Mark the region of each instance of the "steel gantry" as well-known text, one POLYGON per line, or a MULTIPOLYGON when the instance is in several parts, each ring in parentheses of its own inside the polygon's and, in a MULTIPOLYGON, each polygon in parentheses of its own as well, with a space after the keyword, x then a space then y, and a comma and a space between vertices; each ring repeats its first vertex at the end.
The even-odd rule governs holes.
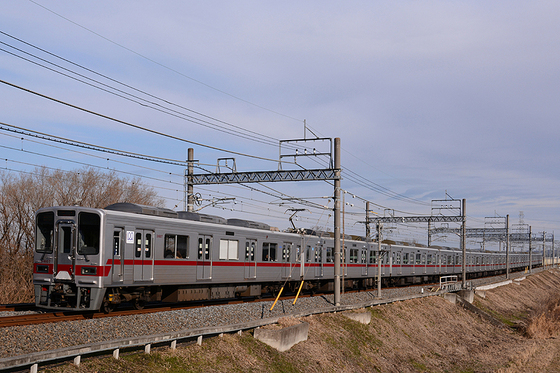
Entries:
POLYGON ((193 168, 194 158, 191 150, 189 148, 188 173, 185 177, 187 186, 185 189, 188 193, 186 198, 189 211, 193 210, 194 202, 193 185, 200 185, 243 183, 313 181, 334 180, 334 252, 335 256, 334 275, 335 305, 340 305, 341 252, 340 241, 340 201, 341 185, 340 138, 334 138, 334 152, 331 138, 315 138, 305 139, 285 140, 280 141, 278 167, 278 171, 237 172, 234 158, 228 158, 218 159, 216 173, 193 174, 193 168), (298 157, 317 157, 320 156, 329 156, 329 169, 312 169, 282 170, 282 160, 287 157, 293 158, 296 165, 298 157), (317 146, 307 149, 307 145, 299 152, 298 144, 306 144, 320 145, 326 142, 330 144, 328 151, 317 151, 317 146), (220 173, 220 161, 225 161, 225 166, 230 172, 220 173), (229 159, 234 163, 230 166, 226 166, 229 159), (294 152, 286 154, 283 148, 294 152))
MULTIPOLYGON (((432 204, 436 203, 436 207, 432 207, 432 215, 422 216, 387 216, 381 217, 379 216, 371 217, 366 213, 366 232, 369 232, 369 227, 370 223, 376 224, 377 230, 378 250, 381 251, 382 229, 383 223, 428 223, 428 233, 431 229, 431 223, 453 222, 462 224, 461 230, 462 264, 462 287, 466 289, 466 243, 465 239, 466 221, 466 200, 450 199, 432 200, 432 204), (457 211, 458 215, 444 215, 441 211, 457 211), (434 211, 438 214, 433 215, 434 211)), ((378 260, 378 295, 381 296, 381 268, 378 260)))
MULTIPOLYGON (((509 253, 510 243, 528 243, 529 247, 530 262, 528 271, 532 271, 532 260, 533 242, 542 242, 543 248, 543 255, 545 262, 547 258, 545 245, 546 241, 551 243, 550 254, 552 258, 551 264, 556 266, 556 255, 554 233, 547 236, 546 232, 532 233, 532 227, 526 224, 525 232, 510 232, 508 225, 508 216, 504 217, 506 226, 503 228, 470 228, 466 229, 466 238, 483 238, 483 248, 485 241, 493 241, 506 242, 506 257, 509 253)), ((432 229, 430 234, 460 234, 460 230, 456 228, 440 227, 432 229)))

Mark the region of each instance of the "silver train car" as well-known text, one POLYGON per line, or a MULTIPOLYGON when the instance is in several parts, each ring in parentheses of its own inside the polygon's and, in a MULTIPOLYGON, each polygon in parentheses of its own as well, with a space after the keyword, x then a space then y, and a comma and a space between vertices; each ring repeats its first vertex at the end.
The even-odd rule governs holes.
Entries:
MULTIPOLYGON (((334 239, 328 234, 279 232, 262 223, 151 207, 127 203, 118 203, 102 209, 78 207, 53 207, 40 209, 36 214, 36 237, 33 274, 36 307, 48 309, 83 310, 101 310, 109 312, 122 302, 128 302, 140 310, 147 301, 175 302, 243 297, 258 297, 265 293, 275 293, 284 285, 294 291, 304 279, 304 289, 311 291, 332 291, 334 287, 334 239)), ((379 254, 376 243, 353 238, 344 238, 343 278, 345 288, 367 288, 376 286, 378 267, 382 267, 382 285, 402 285, 439 280, 440 275, 461 275, 463 254, 459 250, 383 244, 379 254)), ((467 252, 466 268, 469 277, 504 273, 506 267, 505 254, 496 252, 467 252)), ((513 252, 510 256, 511 271, 529 267, 529 254, 513 252)), ((532 262, 533 267, 542 265, 542 255, 533 254, 532 262)))

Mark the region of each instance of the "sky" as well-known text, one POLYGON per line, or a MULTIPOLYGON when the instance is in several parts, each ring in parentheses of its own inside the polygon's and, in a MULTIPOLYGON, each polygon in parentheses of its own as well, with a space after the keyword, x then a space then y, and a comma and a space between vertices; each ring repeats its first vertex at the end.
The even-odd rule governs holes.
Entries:
MULTIPOLYGON (((4 0, 0 20, 0 122, 100 146, 184 162, 188 147, 192 147, 201 172, 216 172, 218 158, 235 158, 236 171, 277 171, 280 140, 320 137, 341 139, 346 234, 364 234, 365 201, 370 201, 373 213, 382 216, 431 215, 445 199, 466 200, 467 227, 487 227, 491 217, 509 217, 512 228, 522 222, 531 226, 533 232, 553 232, 560 227, 560 157, 558 120, 560 112, 560 4, 556 1, 351 1, 264 2, 256 1, 100 1, 92 2, 28 0, 4 0)), ((289 216, 298 208, 296 226, 332 230, 333 185, 324 181, 254 185, 196 186, 202 213, 262 221, 283 229, 290 227, 289 216)), ((182 211, 184 168, 94 152, 32 139, 0 130, 0 156, 5 172, 29 171, 39 165, 69 170, 87 166, 117 171, 122 177, 139 177, 165 198, 167 207, 182 211)), ((426 226, 401 224, 386 227, 388 238, 425 241, 426 226)), ((323 157, 298 157, 298 165, 286 162, 281 168, 323 168, 329 162, 323 157)), ((437 244, 452 244, 457 238, 452 235, 437 237, 437 244)))

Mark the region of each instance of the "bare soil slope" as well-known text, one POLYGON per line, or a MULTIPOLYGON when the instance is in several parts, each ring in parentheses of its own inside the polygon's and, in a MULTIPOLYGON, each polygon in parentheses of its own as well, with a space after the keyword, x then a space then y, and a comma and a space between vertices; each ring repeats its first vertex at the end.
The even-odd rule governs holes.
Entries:
MULTIPOLYGON (((558 321, 559 308, 560 270, 548 270, 529 277, 519 285, 511 284, 486 292, 486 298, 475 297, 475 304, 510 327, 498 328, 476 315, 438 297, 407 301, 368 309, 373 315, 371 325, 362 325, 339 314, 327 314, 303 318, 310 324, 309 339, 282 354, 254 339, 251 334, 229 335, 204 341, 202 346, 188 345, 173 351, 166 348, 159 349, 150 355, 138 354, 125 355, 118 361, 108 358, 85 360, 79 368, 67 364, 54 370, 68 372, 191 372, 409 372, 560 372, 560 340, 556 339, 560 328, 558 321)), ((290 325, 297 321, 287 318, 283 323, 290 325)))

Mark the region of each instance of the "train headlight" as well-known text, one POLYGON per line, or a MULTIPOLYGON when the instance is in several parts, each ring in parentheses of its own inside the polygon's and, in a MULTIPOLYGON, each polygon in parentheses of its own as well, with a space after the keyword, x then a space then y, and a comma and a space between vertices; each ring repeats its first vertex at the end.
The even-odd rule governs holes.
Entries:
POLYGON ((44 265, 37 265, 36 268, 36 272, 39 273, 48 273, 48 266, 44 265))
POLYGON ((82 267, 81 272, 82 275, 96 275, 97 273, 97 268, 95 267, 82 267))

